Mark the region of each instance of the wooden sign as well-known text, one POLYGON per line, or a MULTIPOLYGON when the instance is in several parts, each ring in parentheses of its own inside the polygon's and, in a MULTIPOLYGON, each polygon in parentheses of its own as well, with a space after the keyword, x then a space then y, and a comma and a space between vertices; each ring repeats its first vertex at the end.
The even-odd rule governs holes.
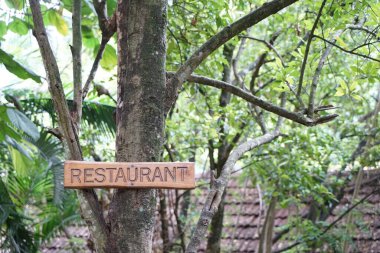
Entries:
POLYGON ((97 162, 75 161, 65 161, 64 168, 64 187, 69 188, 167 188, 190 189, 195 188, 194 163, 186 162, 163 163, 158 162, 125 163, 117 162, 97 162))

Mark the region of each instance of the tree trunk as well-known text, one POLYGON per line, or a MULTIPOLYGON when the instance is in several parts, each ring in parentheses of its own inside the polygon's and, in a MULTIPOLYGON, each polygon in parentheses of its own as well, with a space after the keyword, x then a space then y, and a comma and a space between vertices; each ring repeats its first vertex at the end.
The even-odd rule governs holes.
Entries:
POLYGON ((224 191, 217 211, 213 217, 212 220, 210 228, 210 232, 209 237, 207 243, 207 248, 206 252, 209 253, 217 253, 221 252, 221 238, 223 229, 224 215, 224 201, 226 193, 226 191, 224 191))
POLYGON ((262 231, 261 230, 260 236, 258 253, 271 253, 272 251, 272 240, 274 227, 275 217, 275 210, 277 202, 277 197, 272 196, 267 212, 262 231))
MULTIPOLYGON (((221 200, 220 204, 217 211, 212 219, 209 237, 207 242, 207 246, 206 253, 219 253, 221 248, 221 238, 223 229, 224 217, 224 204, 225 192, 224 190, 221 200)), ((218 149, 218 157, 216 167, 216 174, 219 178, 222 169, 230 153, 232 144, 227 142, 226 137, 228 133, 225 133, 224 126, 226 119, 225 113, 222 113, 221 117, 219 118, 223 123, 219 131, 222 136, 220 146, 218 149)), ((229 44, 224 46, 223 51, 223 57, 227 60, 228 64, 223 64, 223 81, 230 83, 231 81, 231 69, 234 47, 233 45, 229 44)), ((229 104, 231 95, 223 90, 220 95, 219 104, 221 107, 225 107, 229 104)))
MULTIPOLYGON (((116 159, 116 161, 123 162, 159 161, 161 148, 163 143, 165 83, 166 31, 166 0, 132 0, 128 1, 118 0, 117 15, 118 50, 118 85, 116 159)), ((136 252, 143 253, 152 251, 152 241, 156 203, 156 191, 152 189, 140 189, 138 190, 118 190, 114 195, 110 207, 109 217, 110 235, 108 239, 106 252, 136 252)))

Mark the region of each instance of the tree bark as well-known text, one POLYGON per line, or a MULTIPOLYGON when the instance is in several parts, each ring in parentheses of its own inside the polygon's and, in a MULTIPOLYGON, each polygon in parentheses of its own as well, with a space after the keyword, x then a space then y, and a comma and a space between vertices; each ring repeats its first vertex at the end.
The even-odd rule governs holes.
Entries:
MULTIPOLYGON (((120 162, 159 161, 161 148, 163 143, 164 129, 165 68, 166 46, 166 0, 134 0, 128 1, 118 0, 117 15, 118 50, 118 96, 116 116, 117 123, 116 160, 120 162)), ((109 216, 110 235, 107 244, 107 252, 136 252, 143 253, 152 251, 152 241, 156 203, 156 191, 152 189, 141 189, 137 190, 117 190, 110 205, 109 216)))
POLYGON ((206 252, 209 253, 217 253, 221 252, 221 239, 223 230, 224 212, 224 203, 226 192, 225 190, 222 195, 221 200, 218 209, 212 219, 211 223, 209 236, 207 242, 207 247, 206 252))

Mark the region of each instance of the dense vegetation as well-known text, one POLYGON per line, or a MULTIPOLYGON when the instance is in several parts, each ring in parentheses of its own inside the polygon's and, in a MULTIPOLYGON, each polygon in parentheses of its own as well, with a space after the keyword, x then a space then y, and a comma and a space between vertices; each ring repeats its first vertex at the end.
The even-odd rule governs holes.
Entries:
MULTIPOLYGON (((335 252, 345 252, 350 236, 345 233, 351 230, 334 230, 325 219, 340 200, 342 188, 365 168, 375 168, 380 158, 378 116, 380 108, 380 2, 376 0, 349 1, 341 0, 306 0, 295 3, 238 34, 210 54, 195 70, 180 89, 178 98, 166 115, 165 139, 161 154, 161 161, 196 161, 198 172, 204 170, 212 172, 206 182, 215 178, 229 179, 228 169, 239 170, 238 177, 247 178, 263 191, 263 200, 265 204, 259 252, 270 252, 273 235, 271 218, 275 210, 310 203, 312 216, 298 217, 296 222, 304 225, 288 234, 287 240, 296 243, 288 252, 307 252, 323 244, 335 252)), ((65 228, 71 224, 80 222, 79 205, 75 191, 62 189, 63 164, 68 152, 64 134, 60 128, 51 95, 47 91, 49 77, 45 74, 39 49, 33 34, 34 25, 29 3, 21 0, 7 0, 0 4, 0 68, 2 79, 0 101, 0 249, 9 249, 13 252, 36 252, 58 233, 67 233, 65 228)), ((81 1, 81 35, 84 96, 80 135, 83 156, 85 160, 114 161, 116 130, 115 116, 117 84, 117 35, 105 29, 100 17, 103 1, 81 1)), ((167 80, 175 80, 175 72, 192 59, 193 53, 214 35, 230 26, 232 31, 234 22, 262 5, 266 1, 172 0, 167 5, 166 62, 167 80)), ((78 66, 71 56, 73 52, 72 10, 74 0, 41 1, 41 10, 49 39, 56 57, 69 108, 75 108, 73 68, 78 66)), ((175 210, 178 224, 176 242, 169 242, 168 234, 162 233, 165 252, 185 250, 186 245, 195 237, 189 227, 199 217, 202 207, 196 206, 192 215, 180 216, 188 210, 175 210)), ((223 218, 223 203, 212 218, 207 245, 209 252, 219 252, 223 218)), ((109 204, 113 192, 100 189, 97 193, 104 209, 109 204)), ((104 15, 112 18, 117 4, 115 0, 107 0, 104 15)), ((165 209, 168 191, 163 189, 160 193, 160 206, 165 209)), ((184 192, 177 201, 186 202, 194 192, 184 192)), ((219 200, 224 203, 224 193, 219 200)))

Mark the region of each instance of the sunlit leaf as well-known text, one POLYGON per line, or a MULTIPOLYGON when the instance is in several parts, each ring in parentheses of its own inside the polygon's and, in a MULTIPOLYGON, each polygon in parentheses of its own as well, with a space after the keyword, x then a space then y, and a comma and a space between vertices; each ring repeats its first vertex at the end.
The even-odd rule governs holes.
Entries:
POLYGON ((66 22, 63 18, 61 14, 54 10, 49 10, 46 14, 50 24, 54 25, 58 31, 60 33, 65 36, 68 34, 68 30, 69 30, 68 26, 66 22))
POLYGON ((21 10, 23 6, 23 2, 24 4, 23 0, 5 0, 6 5, 10 8, 17 9, 17 10, 21 10))
POLYGON ((0 21, 0 38, 1 38, 6 34, 7 30, 7 26, 5 22, 4 21, 0 21))
POLYGON ((24 35, 28 34, 29 29, 27 23, 22 20, 18 18, 14 18, 14 20, 9 24, 8 29, 15 33, 22 35, 24 35))
POLYGON ((117 62, 116 50, 111 46, 107 44, 101 61, 100 62, 101 67, 105 69, 106 70, 111 70, 116 66, 117 62))

